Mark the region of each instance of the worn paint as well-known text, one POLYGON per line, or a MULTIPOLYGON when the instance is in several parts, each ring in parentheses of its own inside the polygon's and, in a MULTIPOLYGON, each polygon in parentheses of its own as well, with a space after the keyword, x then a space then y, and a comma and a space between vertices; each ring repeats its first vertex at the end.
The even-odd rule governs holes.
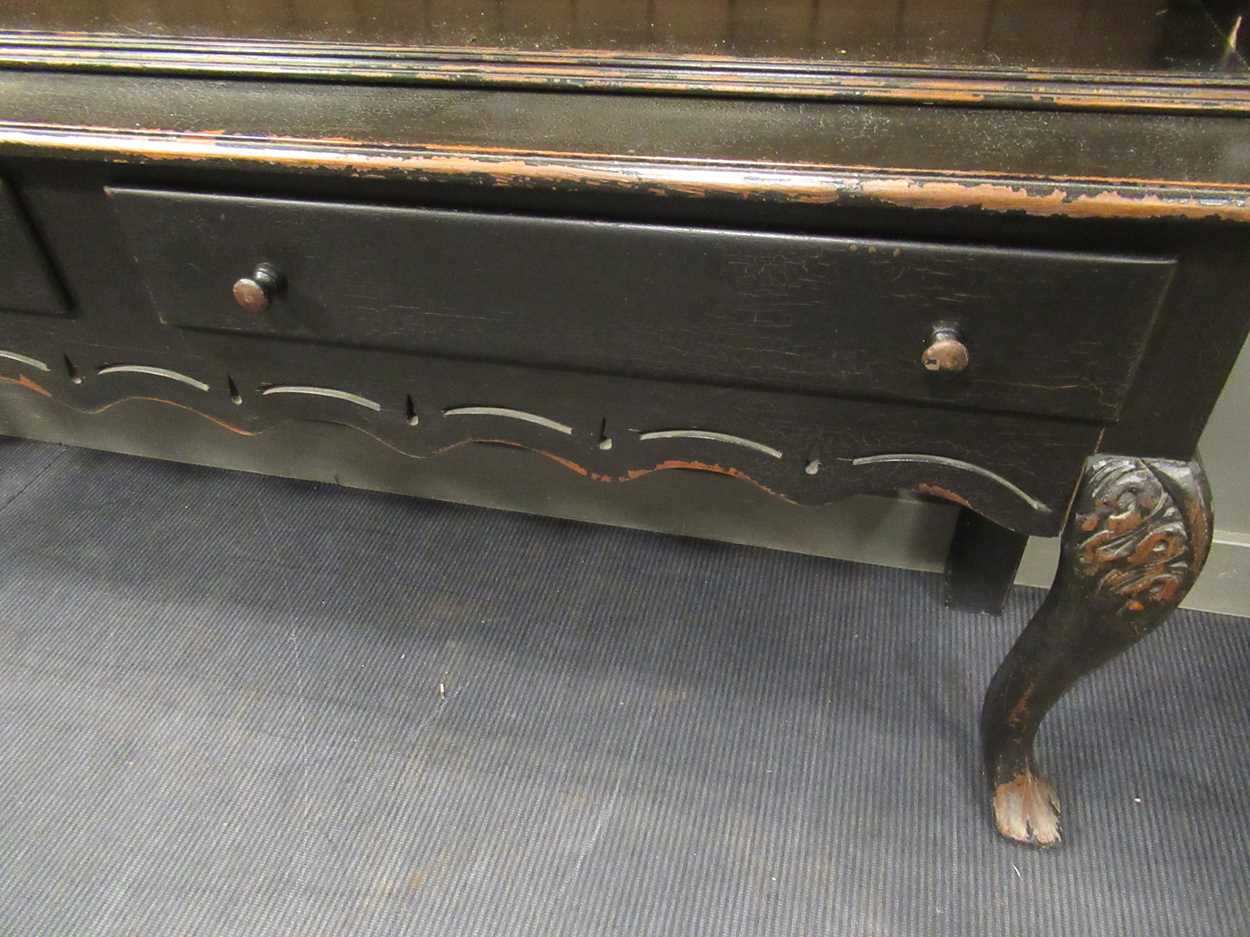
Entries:
POLYGON ((1045 847, 1057 844, 1062 839, 1059 819, 1060 805, 1054 789, 1047 780, 1027 771, 994 788, 993 807, 997 829, 1002 835, 1023 843, 1045 847))
POLYGON ((1032 699, 1037 687, 1036 683, 1029 683, 1023 690, 1008 714, 1007 721, 1012 728, 1023 734, 1030 732, 1036 725, 1032 707, 1032 699))
POLYGON ((16 379, 0 375, 0 382, 30 390, 71 410, 86 415, 98 415, 130 401, 143 401, 161 404, 183 410, 205 419, 234 434, 246 437, 255 436, 259 434, 179 402, 151 396, 130 396, 111 401, 99 407, 86 409, 76 407, 56 397, 41 385, 23 374, 16 379))
POLYGON ((349 143, 299 138, 256 139, 153 130, 0 124, 0 147, 113 159, 240 163, 362 175, 398 175, 489 186, 555 187, 642 192, 660 197, 758 199, 806 204, 850 203, 933 210, 959 209, 984 212, 1095 219, 1213 219, 1250 224, 1250 187, 1230 184, 1194 185, 1185 181, 1078 177, 1030 177, 1026 175, 860 166, 767 163, 727 164, 694 160, 658 160, 632 156, 454 146, 388 147, 362 142, 349 143))
MULTIPOLYGON (((741 470, 734 467, 689 460, 669 459, 646 468, 633 469, 620 476, 594 472, 566 457, 513 440, 501 438, 467 438, 437 449, 431 455, 438 456, 467 445, 478 444, 502 445, 535 453, 577 474, 601 483, 623 483, 636 480, 656 472, 672 470, 690 470, 722 475, 748 482, 766 493, 789 503, 794 503, 791 499, 765 485, 741 470)), ((135 395, 122 398, 92 409, 78 408, 56 398, 42 386, 23 375, 18 378, 0 376, 0 382, 22 387, 40 394, 74 411, 87 415, 98 415, 125 403, 136 401, 156 403, 176 408, 203 418, 225 430, 244 437, 257 437, 264 431, 252 431, 179 402, 157 397, 135 395)), ((411 458, 425 458, 400 448, 369 430, 347 423, 340 423, 345 427, 359 431, 399 453, 411 458)))
POLYGON ((922 482, 915 485, 914 489, 917 493, 949 501, 960 505, 966 508, 973 509, 973 505, 964 497, 936 483, 922 482))
POLYGON ((686 470, 713 473, 747 481, 766 493, 791 503, 791 499, 765 485, 738 469, 705 462, 677 459, 668 459, 650 468, 631 470, 624 476, 618 477, 618 481, 633 480, 655 472, 671 470, 686 470))
POLYGON ((97 408, 78 411, 90 415, 101 414, 123 403, 130 401, 142 401, 156 403, 186 411, 203 418, 225 430, 243 437, 252 437, 259 434, 179 402, 166 399, 148 396, 132 396, 107 403, 97 408))
POLYGON ((155 37, 127 38, 122 45, 113 37, 68 33, 34 36, 11 33, 0 35, 0 65, 77 70, 110 70, 156 74, 202 74, 383 83, 465 85, 640 93, 671 93, 976 106, 1041 107, 1084 110, 1143 110, 1181 113, 1250 112, 1250 93, 1244 88, 1172 77, 1163 83, 1154 76, 1078 76, 1058 71, 1005 71, 999 74, 958 70, 944 78, 922 73, 929 67, 899 63, 888 67, 786 58, 751 58, 693 53, 659 55, 606 49, 572 49, 546 53, 515 49, 442 46, 404 50, 366 44, 286 41, 267 43, 185 39, 172 43, 155 37))
POLYGON ((0 377, 0 382, 16 385, 32 391, 41 395, 47 398, 52 398, 52 394, 36 381, 24 374, 20 374, 18 378, 0 377))
MULTIPOLYGON (((514 440, 501 438, 477 437, 463 439, 435 450, 431 455, 438 456, 468 445, 479 444, 500 445, 532 452, 550 460, 561 466, 582 476, 599 480, 606 480, 593 475, 588 469, 571 460, 546 450, 534 448, 514 440)), ((410 453, 403 453, 415 458, 421 458, 410 453)))
POLYGON ((529 451, 542 456, 579 475, 601 483, 624 483, 636 480, 657 472, 672 470, 688 470, 723 475, 748 482, 766 493, 789 503, 794 503, 786 496, 770 488, 737 468, 689 460, 669 459, 650 467, 629 470, 623 475, 594 472, 572 460, 549 451, 528 446, 518 441, 500 438, 470 438, 457 441, 434 451, 435 456, 472 444, 496 444, 529 451))
POLYGON ((1211 219, 1250 223, 1250 197, 1213 196, 1176 198, 1150 194, 1131 195, 1112 191, 1090 193, 1065 188, 1057 184, 1048 191, 1038 191, 1032 187, 999 183, 933 180, 864 179, 859 187, 860 191, 881 201, 901 207, 937 209, 961 208, 997 212, 1017 212, 1040 217, 1058 216, 1089 219, 1183 219, 1188 220, 1211 219))

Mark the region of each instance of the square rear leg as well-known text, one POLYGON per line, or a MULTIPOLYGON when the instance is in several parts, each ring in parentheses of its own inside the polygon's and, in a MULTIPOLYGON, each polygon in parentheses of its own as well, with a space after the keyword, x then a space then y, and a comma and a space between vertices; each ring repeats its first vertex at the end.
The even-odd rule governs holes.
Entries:
POLYGON ((964 507, 959 513, 945 567, 944 601, 947 607, 968 611, 985 612, 996 615, 1001 613, 1007 595, 1012 585, 1029 537, 1007 529, 964 507))

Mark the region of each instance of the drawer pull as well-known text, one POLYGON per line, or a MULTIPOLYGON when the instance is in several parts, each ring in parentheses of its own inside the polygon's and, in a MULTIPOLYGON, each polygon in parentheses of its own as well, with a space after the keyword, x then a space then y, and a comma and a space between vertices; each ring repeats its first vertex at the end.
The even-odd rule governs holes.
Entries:
POLYGON ((965 344, 961 341, 959 332, 953 328, 939 327, 933 329, 929 339, 930 343, 921 357, 921 363, 926 370, 937 373, 960 373, 968 367, 970 360, 969 352, 965 344))
POLYGON ((241 308, 250 313, 260 314, 268 310, 275 296, 282 290, 283 278, 280 272, 270 264, 262 263, 257 266, 250 277, 239 278, 234 284, 232 291, 235 300, 241 308))

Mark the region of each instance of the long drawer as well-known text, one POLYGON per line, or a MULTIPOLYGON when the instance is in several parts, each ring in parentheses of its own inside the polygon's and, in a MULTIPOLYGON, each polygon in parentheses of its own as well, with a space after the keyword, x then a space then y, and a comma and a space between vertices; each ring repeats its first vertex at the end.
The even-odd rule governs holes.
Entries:
POLYGON ((1116 417, 1175 267, 1173 259, 651 225, 121 188, 108 190, 158 316, 170 326, 604 373, 924 402, 1103 421, 1116 417), (959 373, 932 373, 920 360, 936 329, 952 328, 968 350, 969 364, 959 373))

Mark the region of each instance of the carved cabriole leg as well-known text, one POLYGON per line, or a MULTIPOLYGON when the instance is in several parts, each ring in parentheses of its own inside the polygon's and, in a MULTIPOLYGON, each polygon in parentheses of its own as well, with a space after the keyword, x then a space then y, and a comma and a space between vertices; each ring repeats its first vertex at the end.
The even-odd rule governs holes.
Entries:
POLYGON ((1088 460, 1063 537, 1061 558, 1053 588, 997 672, 989 688, 982 711, 981 729, 996 824, 1001 835, 1025 843, 1046 846, 1060 841, 1059 805, 1051 785, 1041 776, 1033 755, 1033 739, 1047 711, 1077 679, 1112 659, 1159 626, 1190 588, 1206 560, 1212 527, 1209 489, 1198 464, 1102 455, 1088 460))

